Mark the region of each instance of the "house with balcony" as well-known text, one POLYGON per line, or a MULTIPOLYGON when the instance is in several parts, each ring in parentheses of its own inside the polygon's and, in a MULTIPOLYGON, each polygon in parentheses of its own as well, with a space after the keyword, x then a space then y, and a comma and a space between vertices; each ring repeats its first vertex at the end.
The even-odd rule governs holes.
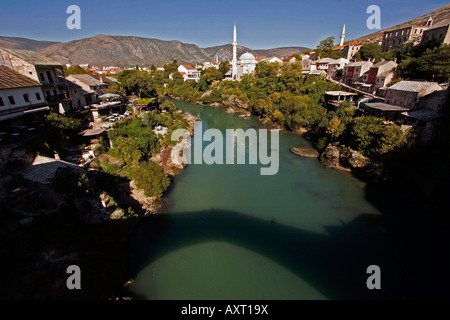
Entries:
POLYGON ((183 76, 183 80, 185 81, 192 82, 192 81, 199 82, 200 78, 201 72, 194 68, 194 67, 187 65, 180 65, 178 68, 178 72, 183 76))
POLYGON ((40 83, 13 70, 5 66, 0 66, 0 131, 7 131, 13 127, 20 126, 31 121, 41 119, 50 109, 45 100, 43 91, 40 83))
POLYGON ((41 84, 44 93, 44 97, 51 109, 56 111, 62 107, 66 109, 70 108, 71 101, 64 83, 60 83, 57 78, 60 76, 64 77, 64 71, 62 65, 45 57, 37 52, 27 50, 15 49, 8 49, 0 48, 0 65, 4 65, 17 72, 41 84))

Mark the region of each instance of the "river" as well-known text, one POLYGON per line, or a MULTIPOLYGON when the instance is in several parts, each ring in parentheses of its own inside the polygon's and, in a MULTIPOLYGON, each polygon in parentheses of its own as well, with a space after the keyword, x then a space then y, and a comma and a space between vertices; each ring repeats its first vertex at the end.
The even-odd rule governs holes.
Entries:
MULTIPOLYGON (((279 147, 279 172, 274 176, 260 176, 260 165, 239 164, 210 165, 202 164, 190 165, 177 177, 164 199, 167 206, 164 213, 144 220, 136 231, 131 242, 131 266, 136 279, 128 288, 137 299, 285 299, 321 299, 402 298, 411 296, 410 276, 413 271, 405 272, 414 254, 406 248, 415 243, 415 236, 406 231, 405 219, 388 216, 380 211, 391 201, 348 173, 324 168, 317 159, 302 158, 289 152, 291 147, 311 145, 301 135, 290 132, 280 132, 279 147), (382 290, 369 290, 366 284, 367 268, 370 264, 379 266, 382 274, 382 290)), ((256 118, 242 119, 236 114, 225 113, 223 109, 172 101, 182 110, 202 119, 203 129, 216 128, 225 133, 225 129, 265 128, 256 118)), ((424 229, 433 232, 435 226, 418 218, 424 229)), ((427 282, 423 280, 414 283, 426 286, 427 282)))

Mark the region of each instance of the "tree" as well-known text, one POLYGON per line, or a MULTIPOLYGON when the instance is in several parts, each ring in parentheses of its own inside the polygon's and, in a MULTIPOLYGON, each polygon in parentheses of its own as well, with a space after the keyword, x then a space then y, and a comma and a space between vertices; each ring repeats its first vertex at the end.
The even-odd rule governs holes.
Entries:
POLYGON ((157 71, 157 68, 152 64, 150 68, 150 70, 155 71, 157 71))
POLYGON ((157 97, 157 92, 152 80, 151 76, 145 71, 140 71, 133 74, 132 76, 128 78, 127 83, 128 89, 136 91, 138 98, 148 98, 157 97))
POLYGON ((164 66, 164 71, 166 72, 167 76, 173 73, 178 71, 178 67, 177 60, 173 60, 172 62, 165 65, 164 66))
POLYGON ((419 57, 414 57, 412 56, 402 60, 398 67, 398 72, 402 78, 413 79, 424 79, 430 81, 446 81, 450 76, 450 45, 444 45, 433 49, 428 49, 419 57))
POLYGON ((381 60, 382 54, 382 49, 380 45, 376 43, 369 43, 362 46, 359 51, 360 59, 366 61, 370 59, 375 59, 375 62, 379 62, 381 60))
POLYGON ((86 70, 82 68, 82 67, 78 65, 74 65, 74 66, 69 67, 66 72, 67 75, 74 74, 91 74, 86 70))
POLYGON ((224 78, 225 76, 225 74, 230 70, 229 65, 230 64, 229 61, 223 61, 219 64, 219 69, 218 69, 222 74, 224 78))
POLYGON ((328 57, 331 53, 334 47, 334 37, 327 37, 327 38, 321 41, 317 47, 317 49, 319 56, 326 56, 328 57))
POLYGON ((163 169, 159 165, 152 161, 146 162, 141 162, 133 167, 132 172, 132 179, 136 182, 136 186, 140 189, 144 190, 145 195, 148 197, 160 197, 169 186, 170 184, 170 179, 164 175, 163 169))
POLYGON ((125 95, 125 89, 120 85, 116 83, 111 83, 108 87, 108 88, 104 90, 104 93, 110 93, 114 94, 125 95))

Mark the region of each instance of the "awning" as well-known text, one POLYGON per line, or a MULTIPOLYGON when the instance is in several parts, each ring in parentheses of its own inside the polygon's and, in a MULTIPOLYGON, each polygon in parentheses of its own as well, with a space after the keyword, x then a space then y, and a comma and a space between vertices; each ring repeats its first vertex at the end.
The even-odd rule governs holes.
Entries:
POLYGON ((47 106, 43 107, 34 109, 28 110, 23 111, 24 114, 29 114, 33 113, 46 111, 50 110, 49 106, 47 106))
POLYGON ((3 121, 19 117, 23 116, 25 114, 22 112, 16 112, 14 113, 7 114, 5 115, 1 115, 0 117, 0 121, 3 121))
POLYGON ((120 97, 120 95, 116 94, 109 93, 99 96, 99 98, 109 98, 120 97))

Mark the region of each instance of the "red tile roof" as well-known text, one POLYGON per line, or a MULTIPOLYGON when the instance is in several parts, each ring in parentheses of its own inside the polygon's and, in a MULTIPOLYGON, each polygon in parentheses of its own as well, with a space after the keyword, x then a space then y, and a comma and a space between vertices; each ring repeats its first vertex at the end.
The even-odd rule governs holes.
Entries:
POLYGON ((191 66, 187 65, 181 65, 188 70, 197 70, 191 66))
POLYGON ((40 86, 40 83, 11 69, 5 66, 0 66, 0 89, 12 88, 29 87, 40 86))

